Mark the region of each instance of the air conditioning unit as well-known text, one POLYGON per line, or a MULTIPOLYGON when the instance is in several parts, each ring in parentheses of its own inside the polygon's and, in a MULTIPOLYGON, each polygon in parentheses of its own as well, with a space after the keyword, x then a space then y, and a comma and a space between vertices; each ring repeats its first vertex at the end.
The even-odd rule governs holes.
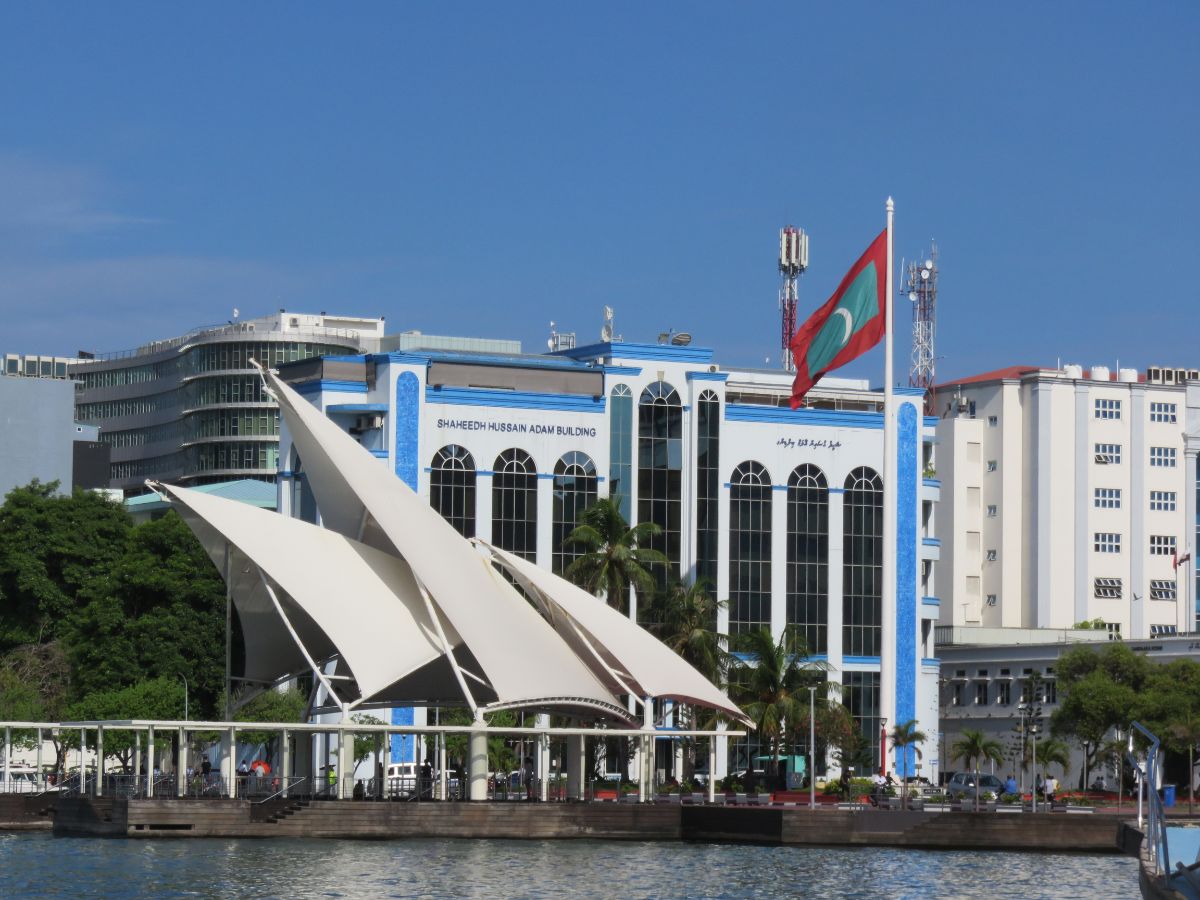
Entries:
POLYGON ((1109 457, 1105 454, 1099 453, 1094 455, 1094 463, 1102 465, 1107 465, 1109 462, 1109 457))
POLYGON ((355 421, 354 430, 361 432, 369 430, 381 428, 383 424, 384 419, 382 415, 361 415, 357 416, 355 421))

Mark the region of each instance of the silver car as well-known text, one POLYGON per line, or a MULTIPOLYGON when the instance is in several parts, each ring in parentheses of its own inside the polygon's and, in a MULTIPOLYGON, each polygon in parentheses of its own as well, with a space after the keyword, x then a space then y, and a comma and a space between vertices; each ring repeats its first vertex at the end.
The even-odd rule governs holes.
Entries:
POLYGON ((975 798, 977 791, 981 791, 981 798, 989 793, 998 798, 1004 791, 1004 782, 995 775, 985 774, 978 775, 978 787, 976 783, 976 776, 970 772, 960 772, 953 775, 946 787, 947 794, 953 798, 975 798))

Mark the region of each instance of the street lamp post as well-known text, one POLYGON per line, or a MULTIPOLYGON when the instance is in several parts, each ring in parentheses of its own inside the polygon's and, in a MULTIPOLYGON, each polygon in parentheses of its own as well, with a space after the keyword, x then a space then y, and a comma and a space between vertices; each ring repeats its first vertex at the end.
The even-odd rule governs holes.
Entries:
POLYGON ((184 720, 188 721, 189 717, 188 702, 188 694, 189 692, 187 679, 181 672, 176 674, 182 679, 185 690, 185 703, 184 720))
POLYGON ((886 752, 887 734, 886 729, 887 717, 881 717, 880 734, 880 739, 881 743, 879 761, 879 773, 881 777, 886 775, 886 752))
POLYGON ((810 786, 810 809, 815 809, 815 779, 816 775, 815 752, 815 686, 809 686, 810 700, 810 737, 809 754, 810 770, 809 774, 810 786))
POLYGON ((1035 779, 1033 788, 1031 792, 1032 802, 1032 812, 1037 813, 1037 779, 1038 775, 1036 751, 1036 745, 1037 725, 1031 725, 1029 730, 1032 740, 1032 756, 1035 779))

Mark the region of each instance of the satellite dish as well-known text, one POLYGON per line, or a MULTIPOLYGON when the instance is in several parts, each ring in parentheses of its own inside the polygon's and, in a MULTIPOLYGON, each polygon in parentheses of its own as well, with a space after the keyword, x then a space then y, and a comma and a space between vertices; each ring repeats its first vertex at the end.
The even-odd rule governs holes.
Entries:
POLYGON ((549 350, 554 350, 554 339, 550 337, 547 341, 547 346, 549 350))
POLYGON ((601 328, 600 337, 601 342, 608 343, 612 341, 612 336, 613 334, 611 325, 607 324, 601 328))
POLYGON ((930 275, 930 271, 924 268, 921 272, 921 276, 922 280, 927 280, 930 275))
POLYGON ((908 295, 908 299, 914 302, 918 299, 918 295, 915 291, 911 291, 908 295))
POLYGON ((604 309, 604 315, 605 319, 611 322, 613 320, 614 314, 613 308, 605 304, 604 309))
POLYGON ((674 335, 671 339, 671 343, 676 346, 686 346, 690 344, 692 340, 692 337, 690 333, 682 332, 674 335))
POLYGON ((925 261, 924 267, 927 269, 932 270, 933 266, 933 262, 930 258, 925 261))

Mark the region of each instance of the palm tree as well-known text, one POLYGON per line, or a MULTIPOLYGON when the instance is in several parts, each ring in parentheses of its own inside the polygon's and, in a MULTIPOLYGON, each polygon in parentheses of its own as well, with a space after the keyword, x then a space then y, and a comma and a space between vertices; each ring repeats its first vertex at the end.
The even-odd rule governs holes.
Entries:
POLYGON ((917 729, 917 720, 912 719, 902 723, 898 724, 893 727, 890 738, 893 749, 904 749, 904 764, 902 809, 906 807, 908 798, 907 789, 908 768, 907 763, 907 750, 910 745, 916 752, 917 759, 922 759, 920 744, 926 740, 926 734, 917 729))
POLYGON ((564 573, 569 580, 598 596, 605 595, 609 604, 623 612, 627 611, 628 590, 631 585, 649 596, 657 585, 651 570, 653 566, 670 562, 664 553, 647 546, 649 539, 661 533, 661 527, 648 521, 631 527, 621 514, 619 497, 599 499, 580 514, 580 522, 563 543, 584 547, 584 553, 569 565, 564 573))
POLYGON ((788 724, 802 721, 808 710, 808 688, 828 667, 828 663, 809 659, 807 649, 803 642, 792 642, 786 634, 776 644, 768 629, 764 628, 740 635, 740 646, 747 658, 730 670, 730 693, 756 725, 760 741, 768 741, 772 773, 776 774, 781 739, 788 724))
POLYGON ((1169 732, 1177 745, 1186 745, 1188 755, 1189 791, 1189 815, 1193 813, 1194 797, 1194 753, 1196 748, 1200 743, 1200 719, 1189 709, 1181 715, 1181 720, 1169 726, 1169 732))
POLYGON ((1069 770, 1070 760, 1070 748, 1066 742, 1057 738, 1051 737, 1038 747, 1038 758, 1044 772, 1048 773, 1049 765, 1054 764, 1059 764, 1065 781, 1069 770))
POLYGON ((992 738, 987 737, 980 731, 972 729, 964 729, 959 739, 952 744, 950 754, 952 759, 961 759, 968 768, 972 770, 975 776, 975 810, 979 809, 979 760, 988 759, 998 763, 1003 763, 1003 751, 999 742, 992 738))

